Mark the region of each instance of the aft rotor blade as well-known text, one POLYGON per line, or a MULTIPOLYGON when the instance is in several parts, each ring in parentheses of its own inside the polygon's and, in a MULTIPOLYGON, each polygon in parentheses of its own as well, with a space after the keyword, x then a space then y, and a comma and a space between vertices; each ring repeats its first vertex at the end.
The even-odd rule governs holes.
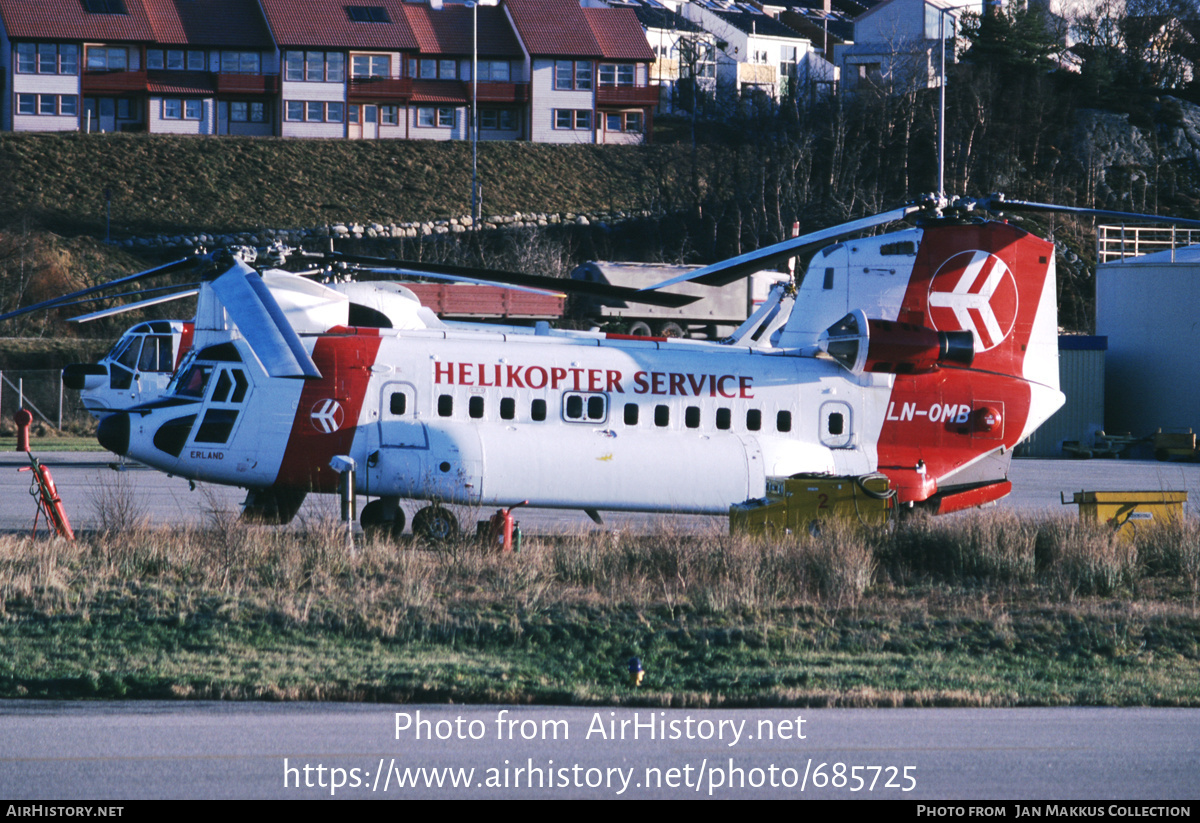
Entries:
POLYGON ((917 211, 921 210, 922 206, 910 205, 806 234, 695 270, 650 287, 642 292, 664 288, 682 282, 693 282, 710 286, 724 286, 782 260, 803 254, 812 247, 819 247, 837 239, 884 224, 900 220, 917 211))
POLYGON ((5 320, 39 310, 51 310, 80 298, 148 277, 158 276, 195 265, 197 258, 188 257, 91 287, 44 301, 0 315, 0 321, 5 320))
POLYGON ((992 212, 1021 211, 1073 214, 1122 221, 1149 222, 1157 222, 1196 228, 1200 228, 1200 220, 1157 215, 1051 204, 1020 200, 1011 200, 999 195, 994 195, 979 202, 982 207, 992 212))
POLYGON ((186 290, 156 297, 137 302, 108 308, 88 314, 70 318, 72 322, 81 323, 116 315, 138 309, 197 295, 199 288, 192 288, 186 290))
POLYGON ((700 299, 700 296, 667 293, 655 294, 631 288, 566 278, 556 278, 520 273, 441 264, 429 264, 350 255, 334 254, 327 259, 369 266, 380 266, 394 269, 400 266, 410 271, 412 276, 432 277, 441 276, 460 277, 498 285, 516 285, 556 292, 579 294, 671 308, 686 306, 700 299))
POLYGON ((237 261, 231 268, 209 283, 220 302, 271 377, 320 378, 320 372, 306 351, 300 339, 260 276, 246 264, 237 261))

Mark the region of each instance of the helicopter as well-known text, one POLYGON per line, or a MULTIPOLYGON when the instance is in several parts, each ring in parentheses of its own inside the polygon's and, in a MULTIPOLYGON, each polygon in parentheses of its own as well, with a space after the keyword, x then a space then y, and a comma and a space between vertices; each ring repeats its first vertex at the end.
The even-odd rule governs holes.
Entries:
MULTIPOLYGON (((453 536, 460 528, 447 504, 513 505, 582 510, 601 523, 601 511, 727 514, 731 505, 763 497, 769 479, 807 473, 853 478, 881 472, 900 506, 945 513, 989 503, 1006 495, 1013 448, 1060 408, 1054 244, 986 212, 1064 210, 1145 219, 1161 218, 1008 200, 996 195, 984 200, 925 200, 791 239, 696 270, 631 297, 654 300, 680 280, 718 286, 794 256, 808 261, 798 282, 777 284, 765 304, 728 338, 720 341, 634 337, 602 332, 427 325, 408 328, 322 321, 306 324, 283 309, 278 282, 302 276, 282 271, 267 277, 236 257, 222 259, 199 284, 192 345, 160 398, 112 411, 99 422, 98 439, 105 448, 176 476, 248 488, 248 512, 286 523, 309 493, 335 493, 343 464, 355 464, 354 491, 373 499, 360 512, 364 529, 399 535, 407 522, 402 500, 428 501, 412 517, 413 532, 436 538, 453 536), (910 219, 916 222, 872 236, 861 234, 910 219)), ((303 281, 315 307, 338 301, 338 293, 327 285, 303 281)))

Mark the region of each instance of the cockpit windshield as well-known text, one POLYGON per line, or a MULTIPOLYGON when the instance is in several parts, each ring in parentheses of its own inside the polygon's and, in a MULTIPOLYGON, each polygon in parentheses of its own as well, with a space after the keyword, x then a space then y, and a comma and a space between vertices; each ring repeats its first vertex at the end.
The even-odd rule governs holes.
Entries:
POLYGON ((211 364, 193 364, 181 373, 177 380, 174 392, 177 396, 196 398, 203 398, 205 388, 214 368, 211 364))

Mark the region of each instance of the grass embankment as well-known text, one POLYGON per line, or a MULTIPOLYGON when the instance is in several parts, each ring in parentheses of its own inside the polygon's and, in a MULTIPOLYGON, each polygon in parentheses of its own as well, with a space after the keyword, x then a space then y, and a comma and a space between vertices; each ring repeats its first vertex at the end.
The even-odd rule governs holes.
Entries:
MULTIPOLYGON (((339 141, 222 137, 218 139, 160 135, 0 134, 0 174, 10 185, 0 209, 0 221, 25 217, 66 230, 103 234, 106 217, 105 189, 110 192, 113 236, 308 227, 343 221, 391 223, 470 214, 471 147, 467 141, 448 143, 415 140, 339 141)), ((486 141, 479 145, 478 168, 486 214, 646 209, 680 192, 674 169, 685 168, 689 151, 677 146, 628 147, 585 145, 562 146, 486 141)))
POLYGON ((748 705, 871 706, 912 705, 1200 705, 1200 525, 1193 521, 1129 545, 1070 521, 1035 522, 994 514, 946 521, 907 523, 892 536, 840 532, 779 543, 722 535, 587 536, 528 539, 519 556, 486 555, 469 543, 446 548, 368 542, 350 556, 333 524, 308 524, 292 530, 257 528, 218 518, 206 529, 176 533, 133 528, 88 537, 75 544, 7 537, 0 544, 0 696, 596 703, 690 706, 748 705), (625 686, 625 663, 637 654, 648 672, 640 690, 625 686))

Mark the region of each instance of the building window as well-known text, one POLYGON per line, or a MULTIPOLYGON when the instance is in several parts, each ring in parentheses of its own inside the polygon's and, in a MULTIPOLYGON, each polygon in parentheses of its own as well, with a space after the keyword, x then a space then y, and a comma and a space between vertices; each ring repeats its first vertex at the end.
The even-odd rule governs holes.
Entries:
POLYGON ((555 129, 590 130, 592 121, 592 112, 587 110, 556 109, 554 113, 555 129))
POLYGON ((304 117, 304 103, 301 101, 287 101, 285 105, 285 118, 289 121, 303 121, 304 117))
POLYGON ((393 105, 384 105, 379 108, 380 116, 380 124, 385 125, 395 126, 399 124, 398 112, 398 107, 393 105))
POLYGON ((417 125, 423 127, 454 127, 455 109, 451 107, 419 107, 417 125))
POLYGON ((126 71, 129 67, 129 58, 128 49, 121 47, 88 47, 86 53, 86 63, 88 71, 126 71))
POLYGON ((244 122, 263 123, 267 122, 266 104, 262 102, 246 101, 235 101, 230 103, 230 119, 235 122, 244 122))
POLYGON ((478 63, 479 82, 509 82, 511 77, 511 69, 509 61, 481 60, 478 63))
POLYGON ((479 113, 479 125, 481 129, 490 130, 516 130, 516 111, 509 109, 481 109, 479 113))
POLYGON ((71 75, 78 74, 79 56, 78 46, 73 44, 45 44, 21 43, 16 45, 17 57, 17 72, 24 74, 38 73, 43 74, 58 74, 71 75))
POLYGON ((189 50, 187 53, 187 70, 192 71, 202 71, 206 70, 206 63, 205 52, 201 51, 189 50))
POLYGON ((78 117, 78 97, 73 95, 64 95, 59 97, 59 115, 78 117))
MULTIPOLYGON (((342 123, 345 118, 345 103, 337 102, 305 101, 286 101, 284 106, 285 120, 292 122, 319 122, 342 123)), ((251 102, 250 107, 251 122, 266 122, 265 104, 251 102), (253 120, 258 106, 263 106, 261 113, 262 120, 253 120)), ((235 116, 231 106, 231 120, 235 116)))
POLYGON ((164 98, 162 102, 162 119, 176 119, 198 120, 202 119, 203 109, 203 101, 199 99, 164 98))
POLYGON ((345 55, 339 52, 302 51, 288 51, 285 55, 285 79, 289 81, 324 82, 345 82, 345 55))
POLYGON ((349 18, 352 22, 369 23, 390 23, 391 21, 386 8, 381 6, 346 6, 345 8, 349 18))
POLYGON ((390 76, 390 57, 386 55, 353 55, 352 59, 352 78, 385 78, 390 76))
POLYGON ((457 61, 450 59, 443 59, 438 61, 438 71, 439 79, 457 79, 457 61))
POLYGON ((618 132, 641 133, 643 129, 643 112, 618 112, 605 114, 605 129, 609 132, 618 132))
POLYGON ((565 61, 561 60, 555 62, 555 71, 554 88, 562 90, 592 90, 592 65, 590 61, 565 61))
POLYGON ((344 110, 346 106, 341 102, 330 102, 326 104, 326 122, 340 123, 344 122, 345 118, 344 110))
POLYGON ((235 52, 225 51, 220 54, 221 66, 221 73, 228 74, 260 74, 261 61, 259 52, 235 52))
POLYGON ((601 87, 610 86, 634 86, 635 68, 633 64, 601 64, 599 68, 599 81, 601 87))

